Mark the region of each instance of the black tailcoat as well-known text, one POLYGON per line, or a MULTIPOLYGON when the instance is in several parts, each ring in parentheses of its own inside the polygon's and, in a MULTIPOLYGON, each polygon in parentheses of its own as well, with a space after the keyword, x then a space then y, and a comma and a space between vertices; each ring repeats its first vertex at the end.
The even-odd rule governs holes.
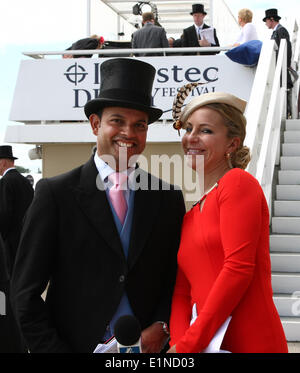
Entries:
POLYGON ((131 238, 128 257, 126 261, 110 207, 105 192, 96 187, 97 169, 92 157, 86 164, 67 173, 50 179, 42 179, 37 185, 34 199, 27 216, 18 252, 12 283, 12 294, 17 317, 31 352, 92 352, 103 336, 106 328, 116 310, 125 289, 134 314, 140 322, 142 330, 156 321, 168 321, 172 294, 176 273, 176 260, 179 243, 181 224, 185 210, 182 192, 178 190, 162 190, 163 183, 159 181, 161 191, 137 190, 135 194, 131 238), (39 297, 50 282, 45 302, 39 297))

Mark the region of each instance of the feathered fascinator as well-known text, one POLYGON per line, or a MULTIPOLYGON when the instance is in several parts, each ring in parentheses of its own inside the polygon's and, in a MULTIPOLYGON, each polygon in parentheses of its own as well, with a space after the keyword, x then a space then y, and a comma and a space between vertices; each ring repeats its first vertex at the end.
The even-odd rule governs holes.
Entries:
POLYGON ((182 127, 182 123, 180 120, 181 110, 185 100, 188 96, 193 90, 195 88, 199 85, 208 84, 206 83, 194 82, 196 83, 189 83, 183 86, 179 89, 177 94, 174 100, 172 110, 172 114, 174 122, 173 125, 174 129, 179 131, 178 132, 178 133, 180 137, 180 130, 182 127))

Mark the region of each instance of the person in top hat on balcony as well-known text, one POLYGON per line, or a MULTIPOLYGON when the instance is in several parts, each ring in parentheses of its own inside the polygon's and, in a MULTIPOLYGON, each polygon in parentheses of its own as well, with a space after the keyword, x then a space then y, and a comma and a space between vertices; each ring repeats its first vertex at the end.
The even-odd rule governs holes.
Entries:
POLYGON ((286 28, 283 27, 279 22, 281 18, 278 14, 278 10, 273 8, 265 11, 265 16, 263 20, 268 28, 273 30, 272 34, 271 39, 274 39, 279 49, 281 39, 286 39, 287 43, 287 64, 288 68, 291 64, 291 61, 292 51, 289 33, 286 28))
POLYGON ((143 352, 160 352, 168 338, 168 324, 172 294, 176 273, 176 259, 179 242, 180 230, 185 208, 181 191, 140 169, 134 159, 145 149, 148 126, 160 118, 163 111, 152 105, 152 88, 155 72, 153 65, 134 59, 116 58, 104 61, 100 66, 101 80, 100 93, 98 97, 87 102, 84 109, 93 133, 97 139, 97 150, 85 164, 65 174, 39 181, 36 187, 35 196, 26 218, 15 267, 12 284, 13 301, 18 319, 31 352, 93 352, 97 345, 114 334, 114 324, 121 315, 135 315, 142 328, 141 340, 143 352), (49 281, 45 303, 41 297, 49 281))
POLYGON ((8 145, 4 145, 0 147, 0 174, 2 177, 0 181, 0 224, 1 246, 0 269, 1 267, 0 286, 1 296, 5 295, 5 305, 6 310, 5 314, 0 317, 0 352, 26 352, 26 348, 13 314, 11 308, 9 286, 22 227, 23 219, 26 212, 33 198, 33 189, 29 181, 15 169, 14 162, 17 158, 13 156, 12 147, 8 145))
MULTIPOLYGON (((278 10, 274 8, 265 11, 265 16, 263 20, 268 28, 273 30, 271 37, 271 39, 275 40, 276 44, 279 50, 281 39, 286 39, 287 45, 287 68, 288 66, 287 75, 287 88, 290 89, 294 86, 292 80, 290 73, 291 66, 292 50, 289 33, 288 33, 287 29, 282 26, 279 22, 281 18, 278 14, 278 10)), ((291 100, 289 92, 287 92, 287 116, 290 116, 292 111, 291 106, 291 100)), ((276 53, 278 54, 278 50, 276 53)))
MULTIPOLYGON (((183 30, 182 47, 215 47, 219 46, 219 41, 217 37, 216 31, 213 27, 213 34, 214 42, 208 42, 202 34, 201 36, 201 31, 211 27, 204 23, 204 19, 207 14, 204 9, 203 4, 192 4, 192 12, 190 13, 193 17, 194 21, 194 25, 191 26, 183 30)), ((191 54, 212 55, 219 52, 202 52, 198 53, 193 53, 191 54)))

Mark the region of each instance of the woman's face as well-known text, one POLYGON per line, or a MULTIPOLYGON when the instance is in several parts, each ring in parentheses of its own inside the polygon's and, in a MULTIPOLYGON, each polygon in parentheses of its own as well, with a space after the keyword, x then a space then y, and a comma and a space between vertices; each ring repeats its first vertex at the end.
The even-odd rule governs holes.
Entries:
POLYGON ((225 155, 232 152, 236 149, 240 142, 239 138, 228 138, 228 130, 224 123, 224 120, 220 113, 208 107, 202 107, 192 113, 188 119, 186 125, 186 132, 182 140, 183 149, 186 155, 191 156, 190 163, 191 166, 195 171, 200 163, 197 164, 197 156, 204 156, 204 171, 207 172, 222 168, 227 167, 228 163, 225 155))

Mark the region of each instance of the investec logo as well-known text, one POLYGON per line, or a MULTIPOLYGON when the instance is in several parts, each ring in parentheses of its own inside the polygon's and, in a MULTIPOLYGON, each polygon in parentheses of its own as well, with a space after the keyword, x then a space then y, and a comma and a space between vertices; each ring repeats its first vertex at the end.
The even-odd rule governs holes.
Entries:
MULTIPOLYGON (((216 91, 215 83, 219 80, 218 74, 219 70, 218 67, 211 66, 201 70, 197 67, 190 67, 186 69, 178 65, 166 66, 158 68, 154 84, 152 100, 154 105, 154 99, 157 102, 162 99, 175 97, 179 88, 188 83, 201 82, 207 84, 198 86, 191 92, 191 96, 197 96, 206 93, 216 91)), ((76 62, 68 67, 64 74, 68 82, 75 86, 73 89, 74 95, 74 104, 73 108, 83 108, 86 102, 99 96, 100 90, 100 67, 101 63, 95 62, 91 71, 87 72, 83 66, 76 62), (84 81, 89 74, 93 74, 92 84, 96 86, 96 88, 86 89, 80 88, 80 84, 84 81)))

